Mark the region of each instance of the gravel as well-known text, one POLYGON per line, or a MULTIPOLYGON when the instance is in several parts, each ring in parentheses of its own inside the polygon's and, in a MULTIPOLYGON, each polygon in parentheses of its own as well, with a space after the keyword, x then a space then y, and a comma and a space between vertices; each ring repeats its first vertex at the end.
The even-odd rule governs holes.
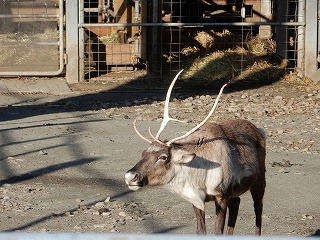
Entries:
MULTIPOLYGON (((2 166, 0 192, 1 231, 72 232, 127 232, 137 233, 144 232, 194 233, 195 220, 190 204, 158 189, 144 190, 138 193, 132 193, 128 191, 123 179, 124 172, 134 163, 144 144, 136 141, 128 132, 132 127, 133 119, 138 118, 140 126, 146 121, 160 123, 162 118, 164 91, 147 94, 143 92, 124 93, 90 92, 84 91, 62 99, 56 96, 42 95, 29 96, 23 95, 14 96, 11 102, 7 101, 1 105, 0 119, 2 126, 2 166), (80 171, 82 177, 74 178, 71 171, 80 171), (20 178, 9 177, 22 172, 20 178), (5 179, 11 179, 13 183, 6 183, 5 179), (14 172, 6 172, 7 168, 14 172)), ((308 236, 319 232, 318 193, 319 170, 317 161, 320 153, 319 135, 320 131, 320 85, 302 85, 280 82, 265 87, 245 90, 227 89, 210 121, 215 121, 230 118, 245 118, 266 130, 268 158, 267 167, 267 190, 265 200, 266 209, 263 216, 263 232, 269 235, 297 235, 308 236)), ((205 91, 201 94, 179 89, 174 89, 170 107, 171 116, 185 121, 193 126, 203 120, 213 104, 216 95, 205 91)), ((253 226, 253 211, 244 207, 253 205, 250 197, 244 195, 235 233, 248 234, 248 229, 253 226)), ((214 211, 208 211, 207 220, 214 218, 214 211)))
MULTIPOLYGON (((320 90, 318 86, 310 87, 298 87, 291 89, 282 89, 287 86, 278 87, 274 87, 228 93, 224 94, 220 100, 219 107, 213 115, 211 121, 215 121, 230 118, 241 118, 250 120, 258 126, 265 129, 268 139, 268 148, 273 151, 278 152, 302 152, 310 154, 320 154, 320 141, 318 141, 320 133, 320 90)), ((195 124, 200 122, 210 110, 214 102, 216 95, 198 95, 190 97, 186 97, 180 94, 179 98, 173 98, 170 103, 170 116, 195 124)), ((126 102, 126 107, 116 107, 111 104, 107 106, 101 106, 103 111, 109 116, 114 118, 119 117, 137 119, 143 121, 151 120, 160 122, 162 119, 163 101, 154 100, 151 104, 144 104, 143 100, 141 101, 126 102)))

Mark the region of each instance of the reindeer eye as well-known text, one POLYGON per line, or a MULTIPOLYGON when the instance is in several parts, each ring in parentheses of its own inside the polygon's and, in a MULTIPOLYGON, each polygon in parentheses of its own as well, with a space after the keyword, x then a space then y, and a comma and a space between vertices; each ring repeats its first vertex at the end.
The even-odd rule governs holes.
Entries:
POLYGON ((158 159, 156 163, 158 163, 160 161, 167 161, 168 157, 166 156, 168 155, 162 154, 158 157, 158 159))

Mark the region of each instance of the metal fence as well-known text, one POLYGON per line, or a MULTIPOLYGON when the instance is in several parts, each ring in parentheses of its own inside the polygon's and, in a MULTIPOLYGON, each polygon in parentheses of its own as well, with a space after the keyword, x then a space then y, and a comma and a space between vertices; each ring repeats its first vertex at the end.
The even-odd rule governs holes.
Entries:
POLYGON ((111 72, 124 71, 143 70, 158 77, 173 75, 182 68, 186 69, 185 76, 195 78, 226 79, 254 77, 267 74, 277 78, 285 70, 304 74, 304 67, 305 0, 287 0, 283 1, 267 0, 229 1, 224 0, 206 1, 179 1, 173 0, 151 1, 129 1, 81 0, 80 5, 80 37, 84 43, 80 51, 83 60, 80 64, 81 79, 107 79, 111 72))
MULTIPOLYGON (((186 0, 83 0, 75 1, 53 0, 2 0, 0 4, 0 48, 2 55, 0 62, 0 75, 20 76, 29 75, 58 75, 65 69, 68 83, 94 79, 112 79, 112 74, 122 72, 124 76, 142 73, 161 78, 174 75, 180 69, 185 69, 184 76, 191 78, 225 79, 236 78, 277 77, 286 71, 297 72, 300 76, 318 70, 317 54, 318 48, 318 0, 211 0, 207 1, 199 0, 192 1, 186 0), (66 51, 63 47, 66 42, 66 51)), ((115 78, 121 78, 120 74, 115 78)))
POLYGON ((0 50, 1 54, 0 63, 0 75, 18 76, 31 75, 45 76, 52 75, 58 75, 64 70, 64 65, 63 16, 64 18, 63 7, 63 0, 33 0, 29 1, 11 0, 4 0, 0 2, 0 50))

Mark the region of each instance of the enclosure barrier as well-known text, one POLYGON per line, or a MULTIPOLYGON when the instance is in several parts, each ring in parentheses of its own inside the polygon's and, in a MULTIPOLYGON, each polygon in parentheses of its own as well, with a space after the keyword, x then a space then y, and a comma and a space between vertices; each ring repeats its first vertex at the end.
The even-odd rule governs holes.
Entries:
POLYGON ((121 72, 136 70, 145 70, 149 78, 153 76, 170 79, 182 68, 186 70, 184 75, 196 79, 247 78, 262 75, 270 79, 274 79, 286 72, 295 72, 300 76, 307 76, 306 72, 314 72, 317 68, 316 56, 317 52, 316 40, 312 33, 317 25, 315 14, 318 5, 316 0, 287 0, 276 2, 269 0, 247 0, 240 3, 236 1, 217 0, 205 5, 203 1, 190 2, 169 0, 163 1, 146 1, 136 0, 130 1, 114 0, 112 5, 102 0, 80 0, 77 26, 79 30, 79 50, 75 56, 68 54, 69 59, 79 59, 79 80, 107 80, 121 78, 121 72), (312 45, 310 53, 306 54, 306 49, 312 45), (209 78, 204 73, 211 71, 209 78), (306 26, 313 26, 313 31, 306 26))
POLYGON ((64 52, 64 0, 30 1, 4 1, 0 2, 0 49, 2 56, 0 63, 0 76, 55 76, 62 73, 65 65, 64 52))
POLYGON ((259 237, 255 236, 215 236, 205 235, 207 236, 199 235, 181 235, 159 234, 112 234, 78 233, 0 233, 0 240, 199 240, 197 239, 206 240, 213 240, 211 239, 220 240, 226 240, 224 239, 233 240, 301 240, 306 238, 300 237, 291 237, 269 236, 263 236, 259 237))

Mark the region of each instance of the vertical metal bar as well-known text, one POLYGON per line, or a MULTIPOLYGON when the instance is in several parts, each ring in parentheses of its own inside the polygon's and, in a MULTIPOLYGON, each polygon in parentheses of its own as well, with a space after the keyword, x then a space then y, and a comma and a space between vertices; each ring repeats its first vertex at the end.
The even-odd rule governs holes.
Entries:
MULTIPOLYGON (((288 57, 287 45, 288 39, 287 27, 283 26, 277 26, 276 29, 276 35, 277 33, 276 42, 276 51, 278 55, 282 58, 282 65, 287 65, 288 57)), ((287 18, 288 18, 287 13, 288 15, 288 0, 283 0, 281 1, 277 1, 277 22, 286 22, 287 18)))
MULTIPOLYGON (((298 26, 297 33, 297 69, 296 69, 298 76, 303 76, 304 74, 304 63, 305 57, 304 59, 305 53, 305 27, 303 26, 298 26)), ((298 3, 298 7, 297 18, 298 22, 304 22, 305 20, 305 10, 306 12, 305 4, 305 0, 299 0, 298 3)))
MULTIPOLYGON (((85 53, 84 47, 85 43, 84 42, 84 28, 82 27, 78 28, 77 29, 79 33, 79 57, 78 55, 79 63, 79 81, 84 81, 85 76, 84 51, 85 53)), ((80 0, 79 3, 79 20, 78 20, 80 24, 83 23, 84 23, 84 0, 80 0)), ((90 61, 93 61, 90 59, 91 55, 89 55, 89 58, 88 63, 90 67, 90 61)), ((90 34, 88 40, 90 41, 90 34)))
MULTIPOLYGON (((151 70, 154 72, 158 72, 159 70, 159 63, 158 65, 159 57, 159 44, 158 46, 159 40, 159 27, 154 26, 152 29, 152 45, 151 70)), ((153 0, 153 10, 153 20, 152 18, 153 23, 157 23, 159 18, 158 14, 159 8, 159 0, 153 0)))
MULTIPOLYGON (((272 8, 271 10, 272 5, 271 0, 261 0, 261 14, 262 12, 265 18, 261 18, 261 22, 267 22, 267 21, 272 19, 272 8)), ((259 26, 259 37, 263 39, 269 39, 272 37, 271 26, 269 25, 259 26)))
MULTIPOLYGON (((147 55, 147 28, 142 26, 140 27, 141 31, 140 48, 140 57, 145 60, 147 55)), ((141 8, 140 23, 146 23, 147 21, 147 0, 141 0, 141 8)))
MULTIPOLYGON (((134 22, 136 22, 137 23, 141 21, 139 21, 140 15, 140 0, 135 0, 135 7, 134 22)), ((140 42, 139 38, 136 38, 134 41, 135 46, 134 51, 135 58, 136 57, 141 57, 140 50, 141 49, 140 46, 140 42)))
MULTIPOLYGON (((306 8, 306 21, 305 40, 306 44, 305 45, 305 57, 304 61, 305 67, 305 76, 309 77, 313 77, 314 73, 317 71, 317 67, 318 63, 317 60, 317 56, 319 49, 317 49, 318 45, 317 44, 317 32, 318 26, 317 28, 318 22, 318 1, 316 0, 305 0, 306 8)), ((312 79, 316 81, 320 81, 320 79, 312 79)))
POLYGON ((98 0, 98 10, 99 8, 98 17, 98 23, 102 23, 103 21, 103 16, 102 12, 100 12, 105 6, 102 1, 103 0, 98 0))
POLYGON ((78 1, 76 0, 69 0, 65 2, 66 6, 66 53, 67 57, 66 72, 66 79, 68 83, 77 83, 79 80, 78 76, 79 68, 78 52, 79 48, 78 33, 78 1))

